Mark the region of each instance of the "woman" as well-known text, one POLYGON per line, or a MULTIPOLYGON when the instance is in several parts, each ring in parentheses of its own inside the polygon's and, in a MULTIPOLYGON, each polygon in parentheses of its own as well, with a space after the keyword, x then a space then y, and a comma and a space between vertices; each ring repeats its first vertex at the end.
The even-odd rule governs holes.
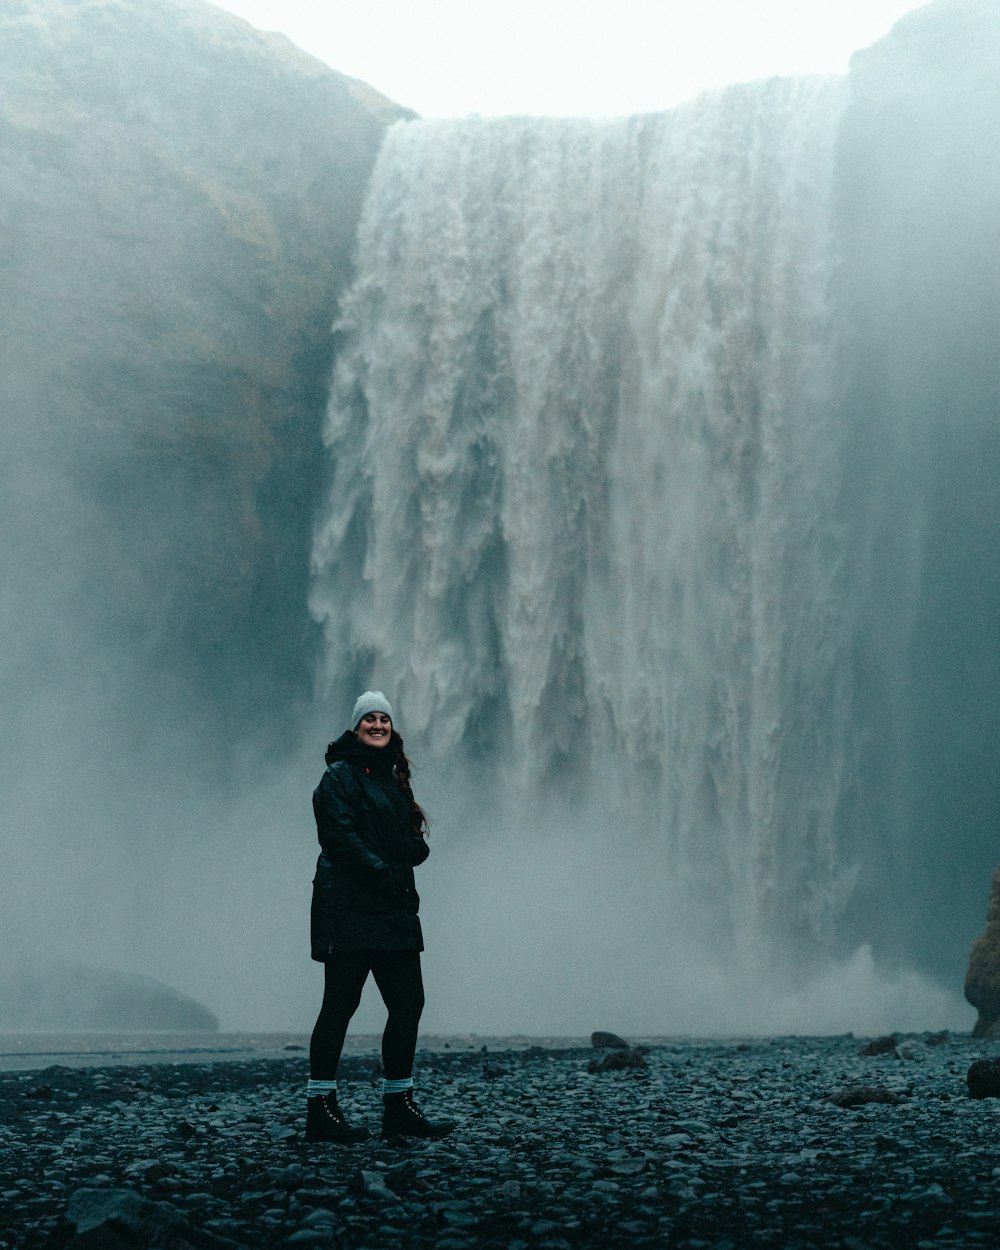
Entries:
POLYGON ((311 1038, 306 1133, 307 1139, 350 1143, 368 1138, 368 1129, 351 1127, 338 1106, 336 1073, 349 1022, 358 1006, 369 971, 373 975, 389 1014, 381 1043, 384 1073, 382 1137, 442 1137, 454 1128, 454 1121, 429 1121, 412 1099, 412 1071, 419 1020, 424 1002, 420 958, 423 947, 413 869, 428 857, 426 817, 410 790, 410 767, 400 735, 393 728, 391 706, 382 691, 367 691, 355 702, 350 729, 326 749, 328 767, 312 797, 321 851, 313 884, 311 924, 312 958, 325 964, 325 986, 322 1006, 311 1038))

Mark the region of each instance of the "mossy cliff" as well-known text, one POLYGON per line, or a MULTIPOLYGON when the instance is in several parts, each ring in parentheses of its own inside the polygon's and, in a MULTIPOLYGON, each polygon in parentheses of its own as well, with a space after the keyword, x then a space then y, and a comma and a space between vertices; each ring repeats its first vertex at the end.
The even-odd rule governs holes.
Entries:
POLYGON ((117 725, 137 709, 154 706, 223 725, 238 717, 266 719, 308 692, 312 661, 306 602, 311 522, 325 462, 320 437, 338 293, 349 273, 352 239, 363 190, 386 125, 405 113, 372 90, 199 0, 9 0, 0 11, 0 388, 5 448, 0 478, 2 612, 9 641, 2 693, 30 719, 48 688, 56 716, 97 692, 117 725))

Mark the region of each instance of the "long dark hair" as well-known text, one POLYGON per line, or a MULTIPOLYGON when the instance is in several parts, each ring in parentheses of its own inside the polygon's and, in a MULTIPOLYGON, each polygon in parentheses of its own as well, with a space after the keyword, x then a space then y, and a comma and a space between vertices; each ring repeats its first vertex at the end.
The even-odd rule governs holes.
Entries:
POLYGON ((404 749, 403 740, 394 727, 391 732, 388 748, 394 755, 394 770, 396 781, 410 808, 411 833, 415 836, 426 836, 429 830, 429 821, 424 811, 416 801, 410 784, 411 766, 404 749))

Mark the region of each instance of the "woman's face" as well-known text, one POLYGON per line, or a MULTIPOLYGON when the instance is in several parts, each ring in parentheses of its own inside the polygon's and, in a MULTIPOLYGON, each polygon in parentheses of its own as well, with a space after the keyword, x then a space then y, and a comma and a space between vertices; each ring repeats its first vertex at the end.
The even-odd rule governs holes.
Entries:
POLYGON ((372 712, 363 716, 356 729, 356 733, 361 743, 374 747, 384 747, 389 741, 392 728, 391 718, 386 714, 379 712, 372 712))

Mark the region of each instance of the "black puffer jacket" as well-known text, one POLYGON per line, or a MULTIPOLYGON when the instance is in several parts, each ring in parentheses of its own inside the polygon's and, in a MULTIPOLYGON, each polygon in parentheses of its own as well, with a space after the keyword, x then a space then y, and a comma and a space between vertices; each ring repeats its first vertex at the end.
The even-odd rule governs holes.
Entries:
POLYGON ((312 797, 321 851, 314 879, 311 920, 312 958, 323 962, 340 950, 423 950, 423 938, 417 913, 419 905, 412 868, 425 860, 430 851, 424 839, 411 833, 410 809, 394 777, 391 748, 375 748, 362 744, 349 730, 327 751, 328 767, 312 797))

